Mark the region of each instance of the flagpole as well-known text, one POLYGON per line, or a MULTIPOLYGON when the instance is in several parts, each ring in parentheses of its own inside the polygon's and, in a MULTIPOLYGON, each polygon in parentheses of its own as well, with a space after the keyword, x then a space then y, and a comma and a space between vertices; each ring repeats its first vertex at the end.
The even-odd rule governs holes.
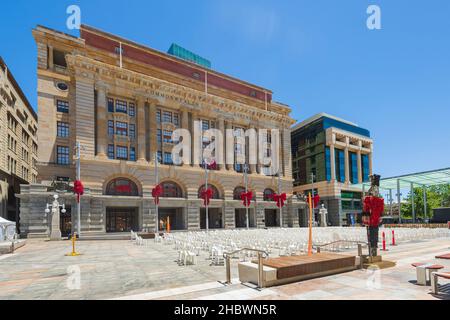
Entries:
MULTIPOLYGON (((280 171, 278 171, 278 195, 281 196, 281 180, 280 171)), ((281 203, 279 206, 278 204, 279 209, 280 221, 280 225, 281 229, 283 227, 282 218, 282 208, 281 203)), ((281 201, 280 199, 279 201, 281 201)))
MULTIPOLYGON (((159 181, 158 166, 158 160, 159 162, 158 156, 158 152, 155 152, 155 179, 156 183, 155 188, 159 185, 159 181)), ((156 224, 155 222, 156 235, 159 235, 159 207, 158 201, 155 201, 156 211, 156 224)))
MULTIPOLYGON (((245 188, 245 192, 247 195, 248 189, 248 168, 247 164, 244 164, 244 170, 245 188)), ((249 207, 248 209, 249 203, 248 205, 247 200, 245 200, 246 216, 246 226, 248 230, 249 228, 249 207)))

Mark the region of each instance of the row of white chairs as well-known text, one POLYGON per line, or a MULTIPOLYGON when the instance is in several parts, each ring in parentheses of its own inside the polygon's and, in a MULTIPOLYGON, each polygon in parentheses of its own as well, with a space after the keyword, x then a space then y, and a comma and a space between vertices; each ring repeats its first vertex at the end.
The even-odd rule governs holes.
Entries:
MULTIPOLYGON (((177 233, 170 234, 170 240, 165 240, 167 244, 173 244, 176 250, 187 248, 198 256, 204 252, 213 264, 222 263, 217 258, 213 261, 213 257, 220 256, 215 253, 220 246, 222 252, 230 252, 245 247, 265 250, 272 256, 307 254, 308 228, 276 228, 278 229, 222 230, 200 231, 177 233)), ((314 246, 330 244, 322 248, 325 250, 338 252, 356 249, 358 243, 367 243, 367 230, 362 227, 327 227, 327 228, 313 228, 313 240, 314 246)), ((395 229, 395 238, 397 244, 405 241, 446 237, 450 237, 450 230, 446 229, 395 229)), ((380 228, 379 236, 381 242, 383 230, 385 233, 387 244, 392 243, 392 229, 380 228)), ((239 259, 253 258, 256 254, 252 252, 240 252, 239 259)))

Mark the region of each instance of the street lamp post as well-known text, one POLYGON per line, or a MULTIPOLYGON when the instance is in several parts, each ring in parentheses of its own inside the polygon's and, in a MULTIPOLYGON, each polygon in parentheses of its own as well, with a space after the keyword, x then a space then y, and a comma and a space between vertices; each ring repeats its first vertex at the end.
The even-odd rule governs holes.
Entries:
MULTIPOLYGON (((81 153, 80 155, 81 146, 79 140, 78 142, 77 140, 75 150, 76 148, 76 158, 75 156, 76 164, 76 180, 80 181, 81 179, 81 153)), ((78 236, 81 237, 81 201, 77 201, 77 228, 78 236)))
MULTIPOLYGON (((158 201, 155 201, 155 207, 156 219, 155 223, 156 235, 159 235, 159 206, 158 201)), ((159 184, 159 179, 158 164, 159 160, 158 156, 158 152, 155 152, 155 180, 156 182, 155 186, 158 186, 159 184)))
POLYGON ((51 213, 51 221, 50 240, 60 240, 61 238, 60 221, 60 212, 64 214, 65 212, 66 214, 65 204, 60 204, 58 200, 59 196, 56 194, 52 196, 54 200, 49 204, 48 202, 46 205, 45 213, 47 214, 51 213))
MULTIPOLYGON (((278 195, 281 195, 281 173, 279 169, 278 174, 278 195)), ((279 205, 279 211, 280 221, 280 225, 281 229, 283 226, 282 211, 282 207, 283 206, 279 205)))

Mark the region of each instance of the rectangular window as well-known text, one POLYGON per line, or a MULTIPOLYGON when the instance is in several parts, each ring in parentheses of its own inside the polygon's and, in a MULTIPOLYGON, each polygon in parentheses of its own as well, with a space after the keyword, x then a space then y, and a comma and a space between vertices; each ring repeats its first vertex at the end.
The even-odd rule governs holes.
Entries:
POLYGON ((124 122, 120 122, 118 120, 116 123, 116 133, 117 135, 126 136, 128 135, 128 124, 124 122))
POLYGON ((109 136, 113 136, 114 134, 114 121, 112 120, 108 120, 108 134, 109 136))
POLYGON ((109 144, 108 147, 108 158, 110 159, 114 159, 115 157, 114 146, 113 144, 109 144))
POLYGON ((112 98, 108 98, 108 112, 109 112, 113 113, 114 111, 114 99, 112 98))
POLYGON ((58 120, 57 125, 57 136, 60 137, 64 137, 64 138, 69 136, 69 124, 65 122, 59 122, 58 120))
POLYGON ((69 165, 69 147, 65 146, 57 146, 57 164, 62 165, 69 165))
POLYGON ((157 156, 159 164, 160 162, 161 164, 163 159, 162 158, 162 152, 161 151, 157 151, 157 156))
POLYGON ((69 112, 69 103, 66 101, 61 100, 57 100, 57 110, 58 112, 67 113, 69 112))
POLYGON ((331 162, 330 147, 326 147, 325 150, 325 161, 326 175, 326 179, 327 181, 331 181, 331 162))
POLYGON ((130 161, 136 161, 135 147, 130 147, 130 161))
POLYGON ((160 144, 162 143, 162 133, 161 129, 157 129, 157 143, 160 144))
POLYGON ((172 112, 166 111, 164 111, 163 114, 163 122, 173 123, 172 122, 172 112))
POLYGON ((361 154, 362 168, 362 176, 363 182, 367 182, 370 181, 369 176, 369 158, 367 154, 363 154, 362 156, 361 154))
POLYGON ((122 100, 116 100, 116 110, 115 110, 116 112, 127 113, 127 102, 122 100))
POLYGON ((174 113, 173 116, 173 124, 178 127, 179 125, 179 115, 176 113, 174 113))
POLYGON ((128 160, 128 148, 124 146, 116 146, 116 159, 124 160, 128 160))
POLYGON ((156 119, 157 123, 161 123, 161 110, 157 110, 156 115, 156 119))
POLYGON ((169 152, 164 152, 164 164, 169 164, 169 165, 173 164, 172 158, 172 154, 169 152))
POLYGON ((202 120, 202 131, 205 131, 209 129, 210 128, 210 124, 208 120, 202 120))
POLYGON ((129 102, 131 103, 129 103, 129 108, 128 113, 129 111, 129 116, 134 117, 135 115, 135 107, 134 103, 129 102))
POLYGON ((135 139, 135 124, 129 124, 129 135, 131 139, 135 139))
POLYGON ((339 182, 345 182, 345 161, 344 152, 343 150, 335 149, 336 159, 335 159, 336 179, 339 182))
POLYGON ((65 57, 65 53, 61 51, 53 49, 53 64, 60 67, 65 68, 67 67, 67 63, 65 57))
POLYGON ((170 130, 163 130, 163 141, 166 143, 172 143, 172 131, 170 130))
POLYGON ((350 180, 352 184, 357 184, 358 182, 358 173, 357 158, 357 154, 353 152, 349 152, 349 162, 350 180))

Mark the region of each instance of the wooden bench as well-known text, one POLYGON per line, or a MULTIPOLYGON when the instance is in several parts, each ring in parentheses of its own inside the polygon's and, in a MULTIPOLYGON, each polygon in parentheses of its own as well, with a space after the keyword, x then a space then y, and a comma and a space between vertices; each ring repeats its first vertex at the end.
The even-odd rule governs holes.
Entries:
POLYGON ((431 283, 432 279, 432 272, 439 270, 444 268, 444 266, 438 264, 426 263, 412 263, 411 265, 416 268, 416 272, 417 282, 415 282, 419 285, 427 285, 427 280, 429 279, 431 283), (427 274, 428 272, 428 276, 427 278, 427 274))
POLYGON ((431 283, 432 287, 432 293, 434 294, 438 294, 439 292, 438 278, 440 277, 445 279, 450 280, 450 272, 433 272, 432 275, 431 283))

